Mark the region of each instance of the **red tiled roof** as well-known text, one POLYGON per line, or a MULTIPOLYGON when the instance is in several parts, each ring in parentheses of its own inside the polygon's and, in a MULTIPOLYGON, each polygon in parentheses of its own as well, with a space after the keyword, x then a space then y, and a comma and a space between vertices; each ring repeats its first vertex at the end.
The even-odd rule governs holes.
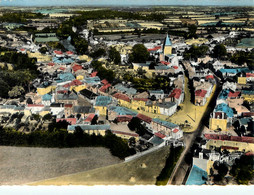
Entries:
POLYGON ((111 130, 112 133, 117 134, 127 135, 135 137, 136 137, 140 136, 136 133, 132 133, 120 131, 111 130))
POLYGON ((177 99, 179 99, 180 95, 181 97, 182 90, 178 88, 175 88, 171 93, 169 96, 169 97, 173 97, 177 99))
POLYGON ((72 55, 75 54, 71 51, 67 51, 66 54, 68 55, 72 55))
POLYGON ((95 116, 95 114, 89 114, 89 115, 85 120, 84 118, 84 122, 91 122, 95 116))
POLYGON ((254 156, 254 152, 249 152, 245 153, 245 155, 250 156, 254 156))
POLYGON ((70 108, 74 105, 70 104, 65 104, 64 107, 66 107, 70 108))
POLYGON ((106 90, 112 85, 108 83, 108 84, 105 85, 99 88, 100 91, 105 92, 106 92, 106 90))
POLYGON ((144 102, 148 101, 148 98, 133 98, 133 100, 138 101, 146 101, 144 102))
POLYGON ((124 122, 129 121, 127 122, 132 121, 130 120, 134 117, 130 115, 118 115, 120 116, 116 116, 118 117, 116 118, 118 122, 124 122))
POLYGON ((21 48, 20 51, 25 51, 25 49, 23 48, 21 48))
POLYGON ((130 102, 131 101, 129 97, 126 95, 119 93, 117 93, 113 95, 114 98, 119 99, 130 102))
POLYGON ((236 147, 226 146, 221 146, 221 149, 234 150, 238 150, 240 148, 236 147))
POLYGON ((205 97, 205 96, 207 92, 206 90, 200 89, 195 91, 195 96, 205 97))
POLYGON ((95 77, 96 76, 98 72, 96 71, 92 73, 91 72, 90 77, 95 77))
POLYGON ((207 80, 210 79, 214 79, 214 76, 212 75, 208 75, 204 78, 207 80))
POLYGON ((136 117, 143 121, 147 123, 151 123, 152 120, 153 119, 145 115, 139 113, 136 117))
POLYGON ((62 51, 59 51, 55 50, 54 53, 59 55, 63 54, 62 51))
POLYGON ((246 73, 246 77, 254 77, 254 73, 246 73))
POLYGON ((49 65, 47 66, 54 66, 56 64, 52 62, 51 62, 47 64, 49 65))
POLYGON ((67 93, 69 91, 67 90, 61 90, 57 91, 57 93, 67 93))
POLYGON ((75 72, 82 69, 82 66, 80 65, 75 64, 72 68, 73 71, 75 72))
POLYGON ((67 68, 62 67, 58 68, 61 70, 65 70, 67 68))
POLYGON ((154 133, 154 135, 161 138, 162 139, 166 137, 166 136, 158 132, 154 133))
POLYGON ((174 69, 178 69, 178 66, 173 66, 174 69))
POLYGON ((147 50, 150 51, 156 51, 162 48, 160 47, 162 46, 157 46, 155 47, 147 50))
POLYGON ((245 117, 248 116, 254 116, 254 112, 245 112, 241 114, 245 117))
POLYGON ((231 136, 225 135, 209 134, 204 134, 205 138, 209 139, 218 140, 223 140, 234 141, 241 142, 254 143, 254 137, 247 137, 231 136))
POLYGON ((161 64, 168 65, 170 64, 170 62, 162 61, 160 61, 161 64))
POLYGON ((67 88, 71 86, 76 86, 84 84, 79 80, 73 80, 73 81, 62 86, 66 88, 67 88))
POLYGON ((75 118, 58 118, 57 117, 56 122, 63 121, 65 120, 66 121, 72 125, 75 125, 77 121, 77 119, 75 118))
POLYGON ((109 83, 108 82, 106 79, 104 79, 100 82, 105 85, 109 83))
POLYGON ((31 107, 44 107, 44 105, 38 104, 29 104, 26 106, 31 107))
POLYGON ((239 91, 237 92, 232 92, 230 91, 228 95, 228 97, 238 97, 240 93, 239 91))
POLYGON ((173 133, 177 133, 179 130, 180 129, 175 129, 174 128, 173 133))

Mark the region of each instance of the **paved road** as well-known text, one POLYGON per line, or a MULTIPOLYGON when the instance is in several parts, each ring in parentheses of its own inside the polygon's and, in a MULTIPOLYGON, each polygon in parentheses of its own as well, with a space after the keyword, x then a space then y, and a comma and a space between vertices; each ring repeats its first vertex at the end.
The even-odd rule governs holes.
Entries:
POLYGON ((184 158, 185 156, 189 151, 194 142, 195 142, 196 138, 200 136, 209 118, 210 114, 213 110, 216 102, 217 97, 221 89, 220 83, 218 79, 215 76, 217 84, 215 92, 213 96, 201 121, 196 131, 190 134, 185 134, 184 137, 185 144, 186 146, 179 159, 172 173, 170 179, 169 177, 168 185, 172 184, 173 185, 181 185, 185 183, 186 175, 188 172, 190 168, 190 166, 189 165, 185 163, 184 158))

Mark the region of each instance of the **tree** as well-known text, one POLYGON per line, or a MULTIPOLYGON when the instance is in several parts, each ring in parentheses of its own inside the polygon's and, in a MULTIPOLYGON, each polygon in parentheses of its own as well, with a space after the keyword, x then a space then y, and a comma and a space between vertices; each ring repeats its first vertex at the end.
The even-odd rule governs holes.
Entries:
POLYGON ((129 61, 134 62, 138 62, 138 63, 142 62, 146 62, 147 61, 149 57, 149 53, 146 47, 142 44, 137 44, 133 46, 132 51, 132 52, 129 57, 129 61))
POLYGON ((21 86, 16 86, 12 88, 13 89, 8 92, 9 97, 13 98, 21 96, 25 91, 23 87, 21 86))
POLYGON ((149 66, 149 69, 155 69, 156 63, 155 62, 151 62, 149 66))
POLYGON ((198 36, 196 34, 197 26, 193 24, 191 25, 189 25, 188 28, 189 31, 188 38, 194 38, 192 37, 196 38, 198 36))
POLYGON ((106 54, 106 53, 105 49, 101 48, 99 48, 99 49, 90 54, 90 56, 94 58, 98 58, 102 56, 105 56, 106 54))
POLYGON ((115 49, 117 48, 111 47, 109 51, 109 58, 112 63, 113 60, 114 64, 120 64, 121 60, 121 56, 120 53, 115 49))
POLYGON ((0 78, 0 97, 7 98, 8 96, 9 86, 5 81, 0 78))
POLYGON ((75 35, 75 37, 73 34, 71 41, 72 45, 74 46, 76 50, 79 55, 82 55, 86 53, 88 49, 88 41, 87 43, 86 39, 80 37, 75 35))
POLYGON ((48 50, 47 47, 42 47, 38 50, 43 54, 47 54, 45 53, 49 51, 48 50))
POLYGON ((46 120, 51 120, 52 119, 52 115, 49 113, 45 115, 44 115, 42 119, 45 121, 46 120))
POLYGON ((238 184, 242 184, 246 185, 250 182, 249 181, 253 179, 254 175, 253 167, 254 161, 253 156, 242 155, 240 158, 235 160, 235 164, 232 167, 230 171, 230 175, 232 175, 236 180, 238 184))
POLYGON ((129 129, 133 131, 134 131, 141 136, 145 134, 146 133, 146 129, 142 123, 141 125, 141 120, 139 118, 135 117, 134 116, 128 124, 129 129))
POLYGON ((213 56, 216 58, 221 59, 219 58, 223 57, 227 55, 227 52, 225 46, 223 44, 219 44, 215 46, 213 50, 213 56))

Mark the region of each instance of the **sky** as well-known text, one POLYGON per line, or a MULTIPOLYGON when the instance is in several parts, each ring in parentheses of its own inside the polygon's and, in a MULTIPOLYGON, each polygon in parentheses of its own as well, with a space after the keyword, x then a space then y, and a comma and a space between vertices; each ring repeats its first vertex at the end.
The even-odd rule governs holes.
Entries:
POLYGON ((0 0, 0 6, 74 6, 81 5, 85 6, 96 5, 106 5, 110 6, 114 5, 118 6, 119 5, 135 5, 139 6, 142 5, 209 5, 230 6, 254 6, 254 0, 0 0))

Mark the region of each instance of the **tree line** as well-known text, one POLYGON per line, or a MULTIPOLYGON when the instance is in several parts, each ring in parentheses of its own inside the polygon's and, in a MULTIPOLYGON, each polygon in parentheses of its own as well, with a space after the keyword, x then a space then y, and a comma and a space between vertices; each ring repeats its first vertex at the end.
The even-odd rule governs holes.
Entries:
POLYGON ((24 12, 14 12, 10 13, 5 13, 1 16, 0 17, 0 22, 4 22, 17 23, 24 23, 28 22, 28 19, 40 18, 40 19, 45 17, 44 15, 40 13, 24 12))
POLYGON ((30 133, 25 133, 17 131, 11 128, 4 128, 0 127, 0 145, 11 146, 37 147, 57 147, 61 148, 70 147, 104 147, 108 148, 113 155, 123 159, 128 156, 135 154, 135 150, 129 148, 127 141, 123 140, 115 135, 110 132, 112 131, 106 131, 105 136, 84 133, 84 132, 79 126, 75 129, 74 133, 68 133, 65 127, 64 129, 62 124, 55 124, 52 131, 52 125, 51 130, 45 131, 37 130, 30 133))

